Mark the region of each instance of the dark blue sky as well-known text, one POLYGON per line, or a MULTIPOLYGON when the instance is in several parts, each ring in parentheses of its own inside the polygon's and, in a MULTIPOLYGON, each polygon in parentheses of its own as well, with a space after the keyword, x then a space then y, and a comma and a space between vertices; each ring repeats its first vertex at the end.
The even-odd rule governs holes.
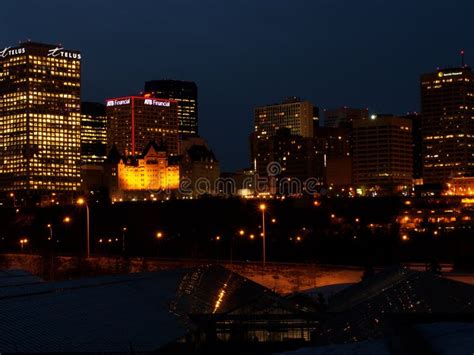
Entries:
POLYGON ((0 47, 10 46, 26 39, 51 43, 60 43, 70 49, 80 49, 83 54, 83 99, 102 101, 108 97, 121 96, 140 92, 145 80, 167 78, 197 81, 200 92, 200 132, 211 144, 224 169, 236 169, 248 165, 248 136, 252 128, 252 112, 256 105, 277 102, 286 96, 295 95, 308 99, 323 109, 346 105, 368 107, 375 112, 400 113, 419 109, 418 77, 421 72, 431 71, 438 66, 459 65, 459 49, 465 48, 467 63, 474 63, 474 1, 430 0, 415 1, 351 0, 138 0, 84 0, 77 1, 51 0, 23 0, 2 2, 0 17, 0 47))

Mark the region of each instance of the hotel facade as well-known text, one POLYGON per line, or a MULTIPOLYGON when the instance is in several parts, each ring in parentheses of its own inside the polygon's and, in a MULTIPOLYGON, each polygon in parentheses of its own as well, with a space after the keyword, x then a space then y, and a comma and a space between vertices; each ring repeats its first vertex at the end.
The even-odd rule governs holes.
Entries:
POLYGON ((25 42, 16 47, 8 47, 0 51, 0 190, 11 194, 40 195, 52 193, 72 193, 77 190, 80 184, 80 162, 81 152, 80 148, 81 100, 81 55, 79 51, 67 50, 60 46, 29 42, 25 42))

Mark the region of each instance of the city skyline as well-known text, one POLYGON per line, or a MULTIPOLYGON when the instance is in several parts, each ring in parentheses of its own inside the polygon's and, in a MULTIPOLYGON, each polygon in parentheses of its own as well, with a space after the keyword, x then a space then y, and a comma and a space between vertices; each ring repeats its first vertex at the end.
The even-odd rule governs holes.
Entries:
POLYGON ((276 1, 270 7, 267 2, 218 5, 209 3, 189 5, 177 15, 171 2, 158 5, 146 1, 141 5, 148 10, 140 12, 144 19, 139 21, 120 9, 124 2, 115 2, 113 7, 88 1, 67 6, 53 1, 41 7, 31 2, 29 14, 21 13, 19 4, 7 4, 2 14, 2 46, 10 46, 27 39, 48 43, 61 43, 70 48, 79 48, 83 54, 83 100, 104 102, 104 98, 135 94, 142 90, 145 81, 166 78, 196 81, 200 92, 200 134, 209 140, 225 170, 235 170, 249 165, 247 138, 252 129, 252 112, 255 107, 281 101, 285 96, 297 95, 321 108, 352 107, 368 107, 372 111, 399 115, 420 109, 418 80, 421 73, 434 71, 438 67, 460 65, 459 49, 465 48, 466 63, 470 63, 470 55, 474 50, 468 40, 472 34, 467 16, 472 3, 464 2, 463 11, 439 1, 414 4, 405 3, 395 5, 373 2, 357 5, 343 2, 311 4, 300 2, 276 1), (115 32, 124 25, 134 29, 129 33, 115 32), (232 109, 223 119, 222 112, 231 105, 232 109), (71 20, 70 13, 82 21, 71 20), (200 56, 189 55, 198 49, 200 56), (307 54, 304 58, 298 55, 303 50, 307 54), (382 16, 389 11, 391 18, 382 16), (259 75, 249 75, 257 70, 259 75), (233 132, 230 138, 225 132, 233 132), (260 22, 261 15, 266 21, 260 22))

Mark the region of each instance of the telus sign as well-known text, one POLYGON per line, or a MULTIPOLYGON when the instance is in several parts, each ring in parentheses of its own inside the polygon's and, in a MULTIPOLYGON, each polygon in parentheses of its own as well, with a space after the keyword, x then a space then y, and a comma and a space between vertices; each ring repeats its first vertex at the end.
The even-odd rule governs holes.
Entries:
POLYGON ((23 54, 27 51, 26 50, 25 48, 21 48, 11 49, 11 47, 7 47, 0 51, 0 57, 2 58, 6 58, 7 56, 23 54))
MULTIPOLYGON (((75 53, 64 50, 64 48, 60 47, 55 47, 57 48, 50 49, 48 50, 47 55, 48 57, 52 57, 56 58, 57 57, 69 59, 76 59, 80 60, 81 58, 81 54, 79 53, 75 53)), ((0 58, 5 58, 9 56, 16 55, 18 55, 26 53, 26 48, 22 47, 23 48, 16 48, 12 49, 11 47, 7 47, 0 51, 0 58)))
POLYGON ((47 56, 50 57, 60 57, 70 59, 81 59, 81 55, 80 53, 76 53, 65 51, 64 48, 61 47, 58 47, 48 50, 48 52, 47 56))

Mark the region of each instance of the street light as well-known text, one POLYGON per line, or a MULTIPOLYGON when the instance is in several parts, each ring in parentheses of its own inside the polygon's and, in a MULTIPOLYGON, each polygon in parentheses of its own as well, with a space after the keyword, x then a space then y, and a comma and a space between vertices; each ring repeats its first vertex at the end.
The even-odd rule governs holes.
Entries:
POLYGON ((265 266, 266 262, 266 238, 265 219, 265 211, 267 207, 263 202, 259 207, 262 213, 262 233, 263 247, 262 256, 263 266, 265 266))
POLYGON ((123 227, 122 230, 122 254, 125 254, 125 235, 127 231, 127 227, 123 227))
POLYGON ((21 249, 23 252, 24 244, 25 246, 28 242, 28 239, 26 238, 20 240, 21 249))
POLYGON ((89 207, 85 199, 84 198, 80 198, 77 200, 77 204, 81 206, 84 205, 86 208, 86 244, 86 258, 90 258, 90 216, 89 207))
POLYGON ((163 233, 161 232, 157 232, 156 234, 156 238, 159 239, 161 239, 163 237, 163 233))
POLYGON ((71 222, 71 218, 69 216, 65 216, 67 217, 64 217, 63 222, 66 223, 66 224, 71 222))
POLYGON ((47 228, 49 229, 50 235, 48 239, 48 240, 52 241, 53 237, 53 231, 52 226, 51 224, 47 224, 47 228))

